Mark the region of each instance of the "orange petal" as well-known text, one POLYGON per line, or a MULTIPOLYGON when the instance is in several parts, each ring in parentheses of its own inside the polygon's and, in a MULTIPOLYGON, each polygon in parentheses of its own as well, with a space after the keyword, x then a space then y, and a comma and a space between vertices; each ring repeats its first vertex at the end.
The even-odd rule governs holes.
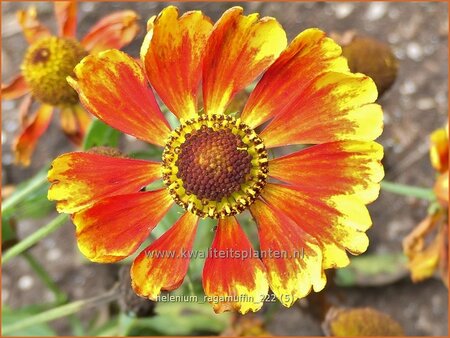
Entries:
POLYGON ((133 254, 167 212, 174 202, 165 188, 160 190, 108 197, 98 202, 91 207, 74 214, 73 221, 76 226, 76 232, 79 249, 88 259, 95 262, 108 263, 116 262, 133 254))
POLYGON ((58 1, 54 3, 55 15, 57 20, 58 26, 58 32, 59 36, 70 37, 76 37, 77 19, 77 5, 76 1, 58 1))
POLYGON ((429 215, 416 226, 403 240, 403 249, 406 256, 411 257, 416 253, 422 251, 425 246, 425 242, 426 236, 434 230, 440 221, 441 213, 435 213, 430 215, 429 215))
POLYGON ((448 208, 449 200, 449 172, 448 170, 444 173, 439 175, 439 176, 436 181, 434 188, 434 193, 435 191, 436 196, 443 206, 448 208))
POLYGON ((169 125, 163 116, 157 104, 152 91, 148 86, 143 70, 137 62, 126 54, 117 50, 107 50, 98 54, 85 57, 74 69, 76 78, 67 77, 69 84, 78 92, 80 100, 87 110, 112 127, 146 141, 163 147, 170 132, 169 125))
POLYGON ((366 204, 374 201, 378 196, 380 187, 379 183, 385 174, 381 162, 383 155, 383 147, 377 143, 373 142, 347 141, 340 141, 318 145, 269 161, 269 172, 270 176, 299 187, 326 192, 330 195, 339 194, 357 194, 366 204))
POLYGON ((430 159, 432 164, 435 169, 442 173, 448 170, 449 152, 448 125, 447 128, 438 129, 433 132, 430 137, 430 159))
POLYGON ((203 275, 203 286, 207 301, 211 303, 216 313, 220 313, 224 311, 235 310, 243 314, 247 313, 250 310, 254 312, 260 309, 268 292, 268 287, 267 274, 264 266, 259 258, 255 258, 256 253, 234 216, 219 220, 216 234, 204 266, 203 275))
POLYGON ((228 104, 236 92, 247 86, 275 60, 287 44, 286 35, 280 24, 274 18, 266 17, 259 19, 258 13, 242 16, 243 9, 239 7, 233 7, 225 12, 215 25, 206 48, 203 69, 203 92, 205 111, 209 114, 220 114, 224 112, 228 104))
POLYGON ((445 232, 439 231, 431 241, 428 240, 427 235, 434 231, 438 227, 443 226, 443 216, 442 212, 437 212, 436 214, 430 215, 425 219, 410 233, 403 239, 403 247, 405 255, 408 257, 408 266, 411 271, 411 277, 413 281, 417 282, 431 277, 435 272, 438 266, 443 242, 441 236, 445 232))
POLYGON ((272 205, 276 205, 282 213, 291 218, 302 230, 315 238, 322 250, 324 268, 339 267, 346 266, 349 262, 345 249, 354 254, 359 254, 365 251, 368 245, 368 239, 365 232, 371 225, 371 220, 366 207, 358 196, 350 195, 330 195, 327 191, 306 187, 300 188, 271 183, 266 185, 262 195, 265 201, 272 205))
POLYGON ((20 120, 22 127, 28 125, 30 122, 34 117, 35 116, 30 116, 30 109, 33 103, 34 99, 32 93, 29 93, 21 102, 19 108, 19 114, 20 120))
POLYGON ((137 256, 133 263, 131 270, 132 284, 133 288, 137 294, 155 301, 162 290, 170 291, 179 287, 182 283, 188 270, 190 253, 192 249, 198 222, 198 217, 187 211, 172 227, 137 256))
POLYGON ((268 148, 293 144, 317 144, 342 140, 351 140, 370 141, 376 138, 381 134, 383 125, 381 106, 372 103, 377 99, 377 90, 375 84, 369 77, 359 74, 328 72, 310 82, 296 101, 290 104, 289 109, 276 116, 262 132, 261 136, 268 148))
POLYGON ((47 129, 51 121, 54 109, 51 105, 42 104, 35 113, 34 116, 29 119, 28 123, 21 132, 19 136, 15 140, 13 144, 13 151, 15 154, 15 162, 27 166, 30 164, 30 160, 38 140, 47 129))
POLYGON ((149 29, 141 49, 141 56, 148 78, 158 94, 167 106, 177 117, 187 119, 195 117, 197 113, 197 94, 201 78, 202 70, 201 68, 205 46, 213 25, 210 19, 199 11, 191 11, 186 13, 179 18, 177 7, 169 6, 162 11, 154 21, 149 23, 149 29))
POLYGON ((61 114, 61 118, 60 120, 62 129, 72 142, 79 146, 82 144, 84 137, 89 126, 92 121, 90 115, 86 112, 82 106, 78 105, 71 106, 67 106, 62 108, 60 112, 61 114))
POLYGON ((30 91, 30 89, 25 81, 24 77, 20 74, 19 74, 10 81, 9 83, 5 84, 2 83, 1 88, 1 95, 3 100, 11 100, 16 99, 26 94, 30 91))
POLYGON ((51 35, 50 31, 37 19, 37 12, 35 7, 31 7, 26 10, 21 10, 17 12, 17 18, 19 23, 22 28, 25 38, 30 44, 44 37, 51 35))
POLYGON ((278 114, 291 110, 293 105, 302 97, 303 92, 314 79, 325 72, 330 71, 345 72, 349 70, 346 59, 341 56, 341 48, 331 39, 326 37, 325 33, 318 29, 312 28, 304 31, 297 36, 265 73, 253 91, 241 115, 242 120, 253 129, 278 114))
POLYGON ((86 36, 81 40, 81 44, 89 51, 92 53, 97 53, 104 50, 111 49, 120 49, 130 43, 136 36, 140 29, 138 24, 139 16, 134 11, 128 10, 124 10, 113 13, 103 18, 93 26, 86 36))
POLYGON ((449 283, 449 246, 448 222, 442 225, 439 231, 439 236, 441 239, 440 247, 439 268, 440 275, 442 280, 448 289, 449 283))
POLYGON ((439 265, 439 261, 441 250, 439 244, 443 241, 438 234, 431 242, 428 246, 421 251, 416 253, 411 257, 409 259, 408 266, 411 272, 411 277, 412 281, 417 282, 427 279, 433 276, 439 265))
POLYGON ((300 228, 290 219, 275 209, 258 199, 251 207, 251 212, 255 219, 258 227, 261 254, 262 260, 267 270, 270 287, 274 293, 283 305, 289 307, 298 299, 306 296, 310 291, 313 286, 315 291, 321 291, 325 285, 326 281, 322 272, 322 254, 317 242, 313 237, 305 232, 300 228))
POLYGON ((153 182, 161 177, 160 169, 161 167, 160 163, 133 159, 111 157, 92 153, 74 152, 61 155, 54 160, 48 174, 48 180, 53 183, 49 189, 48 195, 48 199, 57 201, 57 208, 58 212, 72 213, 85 208, 95 203, 104 198, 116 195, 122 195, 139 191, 140 189, 153 182))

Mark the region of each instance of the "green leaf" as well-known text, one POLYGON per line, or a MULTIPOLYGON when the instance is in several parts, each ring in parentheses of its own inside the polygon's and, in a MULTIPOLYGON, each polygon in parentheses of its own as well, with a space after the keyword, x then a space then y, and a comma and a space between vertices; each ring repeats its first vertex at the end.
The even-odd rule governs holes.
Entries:
POLYGON ((166 114, 164 114, 166 119, 168 122, 172 130, 175 129, 180 126, 180 122, 179 119, 173 114, 171 112, 170 114, 168 108, 164 106, 160 109, 166 114))
POLYGON ((17 240, 16 225, 13 218, 7 217, 6 217, 2 215, 2 250, 4 250, 8 248, 16 242, 17 240))
POLYGON ((10 217, 14 216, 14 219, 32 218, 34 219, 43 217, 55 210, 55 203, 48 200, 47 197, 48 189, 50 184, 47 180, 48 167, 46 166, 41 170, 32 178, 17 185, 13 194, 5 201, 15 201, 9 205, 11 206, 2 209, 3 216, 10 217))
POLYGON ((142 159, 146 160, 151 159, 155 160, 160 161, 162 157, 162 149, 158 147, 150 145, 149 146, 146 150, 144 150, 132 152, 128 155, 132 158, 137 159, 142 159))
POLYGON ((214 313, 211 306, 205 303, 159 303, 156 309, 158 315, 148 318, 144 318, 122 319, 122 323, 127 323, 129 326, 126 334, 130 336, 147 335, 166 335, 170 336, 185 335, 217 334, 221 332, 229 325, 230 315, 229 313, 218 315, 214 313))
POLYGON ((192 257, 190 262, 189 269, 188 273, 194 285, 197 292, 197 286, 201 286, 201 277, 205 259, 203 258, 205 257, 214 237, 217 224, 217 220, 209 218, 201 219, 198 226, 196 237, 194 243, 193 249, 203 253, 196 257, 192 257))
POLYGON ((94 120, 91 124, 84 139, 83 148, 85 150, 98 146, 103 146, 116 147, 118 146, 121 133, 117 130, 105 124, 99 120, 94 120))
POLYGON ((406 257, 401 253, 388 253, 386 254, 369 254, 352 258, 349 265, 347 267, 336 270, 335 281, 337 285, 346 287, 353 286, 378 286, 390 284, 406 276, 408 272, 406 265, 406 257))
POLYGON ((12 223, 10 218, 2 217, 2 242, 10 241, 13 240, 17 239, 15 225, 13 221, 12 223))
MULTIPOLYGON (((176 221, 183 215, 184 211, 181 207, 175 204, 166 214, 163 218, 159 223, 157 227, 152 231, 152 236, 157 237, 159 237, 175 224, 176 221)), ((157 188, 154 186, 152 186, 152 189, 157 188)))
POLYGON ((15 190, 12 195, 3 201, 2 202, 2 206, 1 208, 3 216, 10 216, 15 215, 17 206, 23 203, 24 201, 34 197, 40 194, 45 193, 45 200, 46 198, 46 192, 48 189, 49 183, 47 180, 47 176, 48 166, 46 166, 38 172, 34 177, 17 185, 15 190))
POLYGON ((401 184, 387 181, 388 180, 384 180, 380 183, 381 185, 381 189, 393 193, 401 195, 406 196, 414 197, 427 200, 432 202, 436 200, 436 196, 433 189, 419 187, 401 184))
MULTIPOLYGON (((37 307, 32 307, 16 310, 12 310, 5 306, 4 306, 2 310, 2 327, 12 324, 27 318, 38 313, 44 309, 37 307)), ((45 323, 39 323, 24 329, 18 330, 13 332, 12 336, 55 336, 56 332, 52 329, 45 323)))
POLYGON ((88 332, 88 336, 94 337, 105 336, 117 336, 117 331, 119 316, 114 316, 116 317, 111 318, 105 323, 99 327, 95 327, 89 330, 88 332))
POLYGON ((15 217, 19 219, 29 218, 36 219, 41 218, 46 216, 55 210, 55 203, 47 199, 48 185, 43 186, 37 191, 31 195, 16 207, 15 213, 15 217))

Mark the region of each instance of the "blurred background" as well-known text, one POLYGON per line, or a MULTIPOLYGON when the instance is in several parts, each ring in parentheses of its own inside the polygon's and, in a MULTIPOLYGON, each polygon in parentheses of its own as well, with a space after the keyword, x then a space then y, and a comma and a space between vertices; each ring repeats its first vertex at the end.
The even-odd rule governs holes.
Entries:
MULTIPOLYGON (((246 14, 258 12, 263 16, 273 16, 282 24, 290 41, 305 28, 317 27, 329 33, 342 33, 353 29, 359 34, 375 38, 389 45, 398 61, 398 73, 394 84, 378 101, 384 109, 385 129, 379 140, 385 147, 384 165, 387 180, 411 185, 432 188, 436 176, 429 160, 429 133, 447 123, 448 104, 448 3, 391 3, 383 2, 361 3, 353 2, 327 3, 213 2, 173 2, 182 12, 193 9, 202 10, 214 20, 218 19, 223 11, 234 5, 242 6, 246 14)), ((402 252, 402 240, 427 214, 428 202, 412 197, 404 197, 382 191, 378 200, 369 206, 374 225, 368 232, 370 244, 366 257, 383 257, 383 260, 367 260, 363 265, 376 271, 367 278, 363 267, 350 282, 342 280, 343 275, 338 275, 335 282, 330 282, 323 294, 313 295, 288 309, 276 304, 266 304, 256 317, 255 322, 262 321, 266 330, 274 335, 323 335, 320 318, 316 313, 323 304, 325 295, 328 302, 346 307, 371 307, 383 311, 401 324, 407 335, 448 335, 448 289, 435 277, 419 283, 412 283, 402 259, 397 259, 402 252)), ((67 224, 29 250, 71 300, 82 299, 100 294, 116 283, 120 268, 118 264, 108 265, 92 264, 86 261, 77 250, 73 224, 67 224)), ((25 168, 14 166, 11 144, 20 127, 18 111, 20 100, 2 102, 2 187, 13 187, 31 177, 58 155, 73 149, 60 130, 57 119, 38 143, 30 167, 25 168)), ((2 82, 6 82, 18 71, 27 45, 17 22, 15 12, 34 4, 37 8, 39 19, 54 31, 56 30, 52 3, 39 2, 2 2, 2 82)), ((54 295, 46 288, 24 258, 17 257, 2 268, 2 306, 12 310, 53 301, 54 295)), ((78 37, 83 37, 96 21, 113 10, 134 9, 141 17, 141 31, 135 41, 123 50, 137 58, 145 29, 145 21, 169 3, 110 2, 106 3, 86 2, 78 5, 78 37)), ((56 213, 52 212, 48 215, 23 217, 17 224, 18 237, 22 239, 53 218, 56 213)), ((220 333, 226 331, 233 322, 232 315, 221 315, 212 333, 204 328, 195 328, 182 334, 220 333)), ((116 310, 106 306, 80 312, 81 321, 85 326, 94 316, 107 318, 116 310)), ((58 319, 50 324, 50 329, 59 334, 72 334, 69 319, 58 319)), ((127 151, 141 147, 141 143, 130 138, 122 138, 121 149, 127 151)), ((180 315, 189 318, 189 311, 180 311, 180 315)), ((154 329, 153 334, 165 334, 164 330, 154 329)), ((214 317, 212 309, 205 308, 206 313, 214 317)))

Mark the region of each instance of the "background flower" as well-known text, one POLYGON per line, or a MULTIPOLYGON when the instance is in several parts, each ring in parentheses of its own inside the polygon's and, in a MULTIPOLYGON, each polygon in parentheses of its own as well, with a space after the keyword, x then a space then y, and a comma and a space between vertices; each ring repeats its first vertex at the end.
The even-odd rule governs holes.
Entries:
POLYGON ((434 275, 437 269, 444 283, 448 288, 448 215, 449 175, 448 158, 449 154, 448 123, 446 128, 441 128, 434 131, 430 136, 430 158, 432 166, 438 171, 436 181, 434 185, 434 192, 436 196, 436 200, 430 207, 428 216, 404 239, 403 243, 404 251, 409 260, 409 265, 412 280, 416 282, 429 278, 434 275))
POLYGON ((54 2, 54 8, 58 29, 57 35, 52 35, 49 29, 38 20, 38 14, 35 6, 17 12, 17 18, 23 30, 24 35, 30 46, 26 53, 21 66, 21 73, 17 75, 7 84, 2 84, 2 99, 11 100, 27 95, 20 108, 22 131, 15 141, 13 146, 17 163, 24 165, 29 165, 32 154, 39 138, 45 132, 49 125, 55 108, 59 108, 60 114, 60 124, 64 132, 76 145, 80 145, 90 122, 90 117, 78 103, 77 95, 66 83, 65 77, 71 74, 74 66, 88 53, 95 53, 110 48, 120 48, 127 44, 134 38, 138 31, 137 16, 135 12, 126 10, 108 15, 95 24, 83 39, 76 41, 77 15, 77 5, 76 1, 66 2, 54 2), (35 112, 30 113, 34 99, 41 105, 35 112))

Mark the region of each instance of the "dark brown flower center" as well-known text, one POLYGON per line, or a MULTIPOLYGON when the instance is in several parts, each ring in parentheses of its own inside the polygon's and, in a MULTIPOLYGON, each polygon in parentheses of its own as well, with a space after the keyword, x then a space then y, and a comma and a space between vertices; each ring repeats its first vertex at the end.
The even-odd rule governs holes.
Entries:
POLYGON ((221 218, 237 214, 248 208, 258 197, 265 185, 268 171, 268 161, 267 152, 262 141, 254 131, 239 120, 227 115, 199 115, 198 117, 185 121, 173 131, 167 141, 163 154, 162 170, 164 183, 176 203, 188 211, 202 217, 221 218))
POLYGON ((40 48, 35 51, 31 58, 31 62, 34 64, 42 62, 46 62, 50 57, 50 53, 49 49, 44 47, 45 48, 40 48))
POLYGON ((215 201, 219 201, 235 192, 239 191, 241 186, 246 180, 247 175, 250 173, 252 156, 247 151, 247 147, 239 136, 235 135, 230 130, 223 130, 215 131, 211 128, 205 126, 194 134, 186 136, 186 140, 181 146, 176 164, 178 168, 177 176, 183 181, 187 194, 195 194, 200 200, 204 198, 215 201))

